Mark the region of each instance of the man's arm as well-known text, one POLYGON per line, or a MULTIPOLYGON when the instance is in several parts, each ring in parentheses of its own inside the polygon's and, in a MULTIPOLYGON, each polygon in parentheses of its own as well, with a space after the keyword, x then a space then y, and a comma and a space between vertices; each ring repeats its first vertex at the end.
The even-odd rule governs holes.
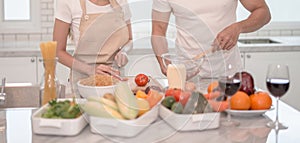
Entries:
POLYGON ((240 0, 241 3, 247 10, 251 12, 250 16, 246 19, 242 21, 238 22, 241 28, 241 33, 246 33, 255 31, 259 29, 269 22, 271 19, 271 15, 268 7, 265 1, 263 0, 240 0))
POLYGON ((269 22, 271 18, 271 15, 268 7, 265 1, 266 0, 240 0, 241 4, 250 12, 251 12, 250 16, 246 19, 239 22, 233 24, 227 27, 223 30, 217 35, 216 39, 222 49, 226 49, 228 50, 232 48, 236 44, 240 33, 246 33, 253 32, 259 29, 269 22))
POLYGON ((168 44, 166 38, 166 32, 168 27, 168 23, 169 21, 171 12, 159 12, 155 10, 152 10, 152 34, 151 41, 153 50, 156 56, 161 68, 162 73, 166 75, 166 71, 167 69, 163 66, 163 62, 161 56, 163 54, 168 52, 168 44))

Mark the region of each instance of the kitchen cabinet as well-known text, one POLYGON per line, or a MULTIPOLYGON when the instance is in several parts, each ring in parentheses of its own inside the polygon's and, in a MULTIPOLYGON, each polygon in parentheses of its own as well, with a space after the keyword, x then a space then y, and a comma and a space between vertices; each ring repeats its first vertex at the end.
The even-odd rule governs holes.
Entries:
POLYGON ((241 52, 240 51, 241 59, 241 60, 243 68, 245 68, 245 53, 241 52))
MULTIPOLYGON (((33 57, 0 57, 0 77, 6 77, 6 82, 27 82, 35 84, 40 84, 43 77, 44 71, 43 62, 41 57, 31 56, 33 57)), ((67 85, 69 74, 69 68, 59 63, 57 63, 56 70, 56 75, 60 83, 67 85)))
POLYGON ((300 52, 265 52, 249 53, 245 52, 245 70, 246 70, 252 74, 255 80, 255 83, 256 87, 262 88, 263 90, 267 90, 265 80, 267 72, 267 68, 268 64, 277 64, 275 63, 285 64, 289 66, 290 78, 290 86, 288 91, 282 98, 282 100, 291 105, 299 110, 300 110, 299 101, 299 97, 297 97, 300 92, 300 88, 297 86, 300 85, 300 77, 299 75, 300 71, 300 67, 299 63, 300 59, 300 52))
POLYGON ((6 77, 6 82, 27 82, 35 84, 37 83, 37 72, 36 65, 37 67, 36 61, 36 57, 0 57, 0 76, 2 77, 6 77))

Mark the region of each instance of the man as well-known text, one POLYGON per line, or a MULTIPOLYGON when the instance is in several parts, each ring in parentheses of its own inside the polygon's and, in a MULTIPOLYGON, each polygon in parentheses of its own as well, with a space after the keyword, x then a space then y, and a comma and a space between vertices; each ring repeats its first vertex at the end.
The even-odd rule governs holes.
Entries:
POLYGON ((237 46, 237 41, 240 33, 246 33, 255 31, 259 29, 269 22, 271 18, 270 12, 268 7, 264 0, 240 0, 240 3, 251 13, 246 19, 236 22, 236 11, 238 3, 238 0, 190 0, 186 1, 178 0, 153 0, 152 17, 152 47, 156 55, 161 68, 162 73, 166 74, 166 69, 163 65, 161 55, 168 52, 168 44, 166 40, 166 32, 169 25, 170 27, 169 21, 171 13, 175 16, 175 25, 177 32, 175 44, 177 54, 183 54, 187 57, 192 58, 204 52, 212 51, 219 50, 219 51, 206 57, 200 71, 200 75, 212 77, 218 75, 218 71, 224 67, 224 63, 226 64, 231 63, 234 67, 231 72, 235 72, 242 68, 242 63, 241 63, 239 50, 237 46))

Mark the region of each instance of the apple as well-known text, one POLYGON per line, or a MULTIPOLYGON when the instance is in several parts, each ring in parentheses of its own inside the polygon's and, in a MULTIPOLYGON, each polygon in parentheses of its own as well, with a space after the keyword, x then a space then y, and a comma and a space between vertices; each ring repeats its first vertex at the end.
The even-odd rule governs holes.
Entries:
MULTIPOLYGON (((249 73, 245 71, 242 71, 241 74, 241 84, 239 90, 240 91, 242 91, 248 94, 249 95, 250 95, 254 94, 255 90, 254 80, 252 75, 249 73)), ((237 74, 236 75, 237 77, 237 74)))

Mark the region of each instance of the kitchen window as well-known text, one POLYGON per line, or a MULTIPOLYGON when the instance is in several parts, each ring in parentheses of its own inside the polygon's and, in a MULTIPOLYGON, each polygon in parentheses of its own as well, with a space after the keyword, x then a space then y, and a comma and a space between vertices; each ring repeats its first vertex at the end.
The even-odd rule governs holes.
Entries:
POLYGON ((1 6, 0 13, 0 33, 32 33, 39 32, 41 31, 40 20, 40 1, 38 0, 0 0, 0 8, 1 6))

